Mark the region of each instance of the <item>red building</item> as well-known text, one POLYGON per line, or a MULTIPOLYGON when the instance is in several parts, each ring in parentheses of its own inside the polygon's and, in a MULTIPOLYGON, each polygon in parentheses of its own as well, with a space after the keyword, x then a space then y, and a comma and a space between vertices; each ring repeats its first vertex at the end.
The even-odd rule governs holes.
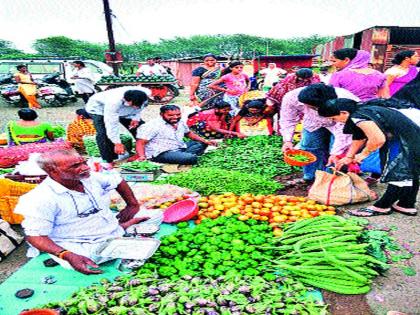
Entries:
POLYGON ((375 26, 354 34, 343 36, 339 36, 330 42, 316 46, 313 52, 321 56, 322 61, 327 61, 334 50, 345 48, 353 48, 365 50, 371 53, 371 62, 374 68, 380 71, 384 71, 392 65, 391 61, 396 53, 403 50, 416 50, 420 55, 420 27, 408 27, 386 26, 375 26))

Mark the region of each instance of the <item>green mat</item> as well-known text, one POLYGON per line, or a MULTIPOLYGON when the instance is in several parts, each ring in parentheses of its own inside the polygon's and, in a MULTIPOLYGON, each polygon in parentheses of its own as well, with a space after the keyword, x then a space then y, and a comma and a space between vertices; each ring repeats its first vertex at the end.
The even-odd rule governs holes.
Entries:
MULTIPOLYGON (((32 308, 49 302, 62 300, 67 298, 74 292, 80 288, 88 286, 104 278, 112 279, 122 273, 115 268, 117 262, 113 261, 101 264, 102 274, 98 275, 85 275, 71 270, 67 270, 59 266, 48 268, 43 265, 43 261, 50 257, 46 253, 32 259, 0 285, 0 315, 14 315, 25 309, 32 308), (30 288, 35 291, 34 295, 27 299, 20 299, 15 297, 15 292, 24 288, 30 288), (44 284, 40 281, 47 276, 53 276, 57 281, 53 284, 44 284)), ((159 233, 155 236, 158 238, 173 233, 177 229, 175 225, 162 224, 159 233)))
MULTIPOLYGON (((88 286, 104 278, 112 279, 122 273, 116 269, 117 260, 101 264, 102 274, 98 275, 85 275, 71 270, 67 270, 59 266, 48 268, 43 265, 43 260, 50 258, 46 253, 39 256, 32 259, 0 285, 0 315, 17 315, 21 310, 33 308, 53 301, 64 300, 80 288, 88 286), (30 288, 35 291, 34 295, 27 299, 19 299, 15 297, 15 292, 24 288, 30 288), (53 284, 44 284, 40 281, 46 276, 53 276, 57 281, 53 284)), ((177 229, 176 225, 162 224, 159 231, 156 235, 157 238, 174 233, 177 229)), ((322 295, 320 291, 312 291, 307 294, 316 300, 322 301, 322 295)), ((189 225, 194 226, 194 224, 191 220, 189 225)))

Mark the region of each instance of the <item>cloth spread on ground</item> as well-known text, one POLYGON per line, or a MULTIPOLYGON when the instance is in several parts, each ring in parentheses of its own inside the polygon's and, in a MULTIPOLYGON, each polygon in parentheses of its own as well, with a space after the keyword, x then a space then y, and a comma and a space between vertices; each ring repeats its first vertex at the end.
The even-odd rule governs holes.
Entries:
MULTIPOLYGON (((23 266, 9 278, 0 285, 0 314, 16 314, 24 309, 30 309, 47 303, 53 301, 62 300, 70 297, 72 293, 82 287, 86 287, 98 281, 103 278, 112 279, 122 273, 115 268, 117 261, 113 261, 102 264, 101 268, 104 272, 98 275, 91 275, 87 276, 71 270, 67 270, 58 266, 50 268, 44 267, 43 261, 49 258, 48 254, 43 254, 31 260, 23 266), (14 296, 15 292, 24 288, 31 288, 36 292, 32 297, 25 299, 19 299, 14 296), (53 276, 58 281, 53 284, 43 284, 41 279, 48 276, 53 276)), ((162 224, 159 232, 154 236, 159 239, 167 235, 174 233, 177 229, 176 225, 162 224)), ((309 293, 315 300, 322 301, 323 299, 320 291, 314 290, 309 293)), ((191 227, 195 224, 190 222, 191 227)))
MULTIPOLYGON (((43 266, 43 261, 51 257, 46 253, 32 259, 17 271, 0 286, 0 314, 16 314, 24 309, 33 308, 52 301, 62 300, 68 298, 74 292, 80 288, 88 286, 98 281, 104 277, 111 280, 121 273, 116 267, 117 262, 116 260, 105 263, 100 266, 104 273, 97 275, 91 275, 87 276, 72 270, 67 270, 59 266, 48 268, 43 266), (32 297, 25 299, 20 299, 15 296, 15 292, 25 288, 31 288, 36 292, 32 297), (58 281, 53 284, 43 284, 41 279, 48 276, 52 276, 58 281)), ((166 235, 174 233, 177 229, 175 225, 162 224, 159 232, 155 235, 158 239, 166 235)))

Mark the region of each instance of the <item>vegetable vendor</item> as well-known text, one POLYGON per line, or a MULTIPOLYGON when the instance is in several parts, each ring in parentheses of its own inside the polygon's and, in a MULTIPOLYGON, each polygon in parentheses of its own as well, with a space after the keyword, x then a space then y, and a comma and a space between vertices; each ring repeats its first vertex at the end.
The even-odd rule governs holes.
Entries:
POLYGON ((76 117, 73 122, 70 123, 67 127, 67 141, 70 142, 75 149, 84 152, 85 150, 83 139, 84 136, 92 136, 96 134, 96 130, 93 124, 92 119, 85 109, 77 109, 76 112, 76 117))
POLYGON ((25 108, 18 111, 19 121, 9 121, 7 125, 6 133, 8 138, 8 145, 11 146, 26 144, 31 143, 42 143, 54 140, 53 127, 49 123, 36 121, 38 115, 35 110, 29 108, 25 108))
POLYGON ((231 116, 228 114, 231 110, 231 105, 224 101, 220 100, 216 102, 213 109, 206 110, 195 113, 190 116, 187 121, 187 126, 193 131, 202 137, 208 139, 221 139, 225 137, 236 137, 243 138, 246 136, 241 133, 229 130, 228 123, 230 122, 231 116))
POLYGON ((351 137, 343 133, 343 129, 344 125, 325 118, 318 115, 316 110, 320 104, 329 99, 333 99, 338 97, 344 97, 358 101, 359 99, 348 91, 341 88, 334 88, 321 83, 317 83, 306 87, 299 88, 289 92, 285 95, 281 106, 280 119, 280 130, 284 140, 282 149, 284 152, 295 147, 292 142, 295 129, 303 114, 303 127, 302 138, 300 145, 300 149, 313 153, 317 158, 316 162, 303 167, 303 180, 309 184, 313 182, 315 178, 315 171, 323 169, 326 165, 333 164, 337 161, 339 156, 345 153, 349 147, 351 142, 351 137))
POLYGON ((251 100, 245 102, 243 108, 239 112, 233 119, 231 124, 230 129, 236 131, 236 132, 246 136, 267 135, 272 135, 273 131, 272 126, 272 118, 264 114, 265 106, 264 100, 251 100))
POLYGON ((186 124, 181 119, 181 111, 179 107, 175 105, 165 105, 160 108, 160 117, 148 122, 139 128, 137 135, 136 148, 136 156, 137 160, 144 160, 149 159, 156 162, 172 164, 191 165, 197 164, 198 156, 202 154, 208 145, 217 146, 217 142, 211 140, 207 140, 199 136, 190 130, 186 124), (192 141, 184 142, 183 137, 189 137, 192 141))
POLYGON ((138 127, 143 122, 140 117, 143 110, 148 105, 148 97, 151 93, 150 90, 140 87, 120 87, 95 94, 90 98, 85 108, 92 118, 97 133, 96 138, 102 159, 112 167, 112 162, 120 155, 124 154, 126 149, 121 142, 119 128, 120 130, 120 123, 129 130, 134 137, 138 127))
POLYGON ((133 193, 127 183, 118 176, 102 175, 98 173, 91 173, 85 159, 73 150, 58 150, 42 154, 38 160, 38 165, 49 175, 42 183, 19 199, 15 212, 23 215, 24 219, 22 223, 28 242, 31 246, 28 251, 28 257, 38 256, 39 251, 51 254, 53 258, 63 265, 67 263, 76 270, 85 274, 96 274, 101 273, 96 264, 102 262, 93 257, 95 252, 106 240, 123 236, 124 229, 145 219, 135 217, 139 210, 139 205, 133 193), (127 205, 116 217, 110 209, 110 201, 109 192, 114 189, 119 193, 127 205))
POLYGON ((147 64, 143 65, 140 64, 139 67, 138 71, 136 72, 136 76, 145 75, 147 76, 160 75, 166 74, 167 72, 163 66, 158 63, 155 62, 155 58, 148 58, 147 60, 147 64))
POLYGON ((388 214, 395 211, 408 215, 417 215, 415 206, 419 185, 420 155, 420 110, 410 103, 394 102, 392 107, 387 107, 391 102, 375 103, 378 105, 369 105, 369 102, 360 104, 348 99, 337 99, 326 102, 318 111, 321 116, 328 117, 337 122, 345 123, 344 132, 352 135, 356 147, 364 148, 359 154, 349 155, 345 158, 344 164, 354 161, 359 163, 377 149, 389 151, 388 143, 392 139, 397 139, 400 146, 400 151, 396 158, 391 161, 387 160, 381 180, 388 183, 387 189, 381 198, 371 206, 355 210, 350 214, 364 217, 388 214))

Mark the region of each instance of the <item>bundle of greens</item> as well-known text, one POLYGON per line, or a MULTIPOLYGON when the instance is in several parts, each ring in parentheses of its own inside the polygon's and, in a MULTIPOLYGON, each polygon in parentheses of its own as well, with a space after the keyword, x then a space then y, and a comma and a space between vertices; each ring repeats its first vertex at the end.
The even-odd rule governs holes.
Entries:
MULTIPOLYGON (((100 153, 99 148, 96 141, 96 136, 83 136, 83 141, 85 148, 87 154, 92 157, 100 157, 100 153)), ((130 135, 126 134, 120 134, 121 143, 125 146, 127 152, 131 152, 131 151, 133 147, 133 139, 130 135)))
POLYGON ((119 168, 129 171, 140 172, 138 171, 147 172, 152 172, 157 170, 160 169, 160 166, 154 163, 147 161, 135 161, 131 162, 122 163, 119 168))
POLYGON ((196 167, 187 172, 179 173, 167 177, 159 181, 161 183, 166 183, 188 188, 203 195, 221 194, 229 192, 239 195, 247 193, 253 193, 257 195, 267 195, 272 194, 283 187, 283 185, 275 181, 256 174, 253 175, 237 171, 229 171, 216 168, 208 168, 196 167))
POLYGON ((276 136, 254 136, 243 139, 234 138, 226 140, 218 150, 215 150, 201 156, 199 162, 199 167, 213 167, 228 170, 232 170, 250 174, 256 174, 271 178, 278 175, 287 175, 299 170, 287 164, 283 161, 282 144, 282 137, 276 136))

